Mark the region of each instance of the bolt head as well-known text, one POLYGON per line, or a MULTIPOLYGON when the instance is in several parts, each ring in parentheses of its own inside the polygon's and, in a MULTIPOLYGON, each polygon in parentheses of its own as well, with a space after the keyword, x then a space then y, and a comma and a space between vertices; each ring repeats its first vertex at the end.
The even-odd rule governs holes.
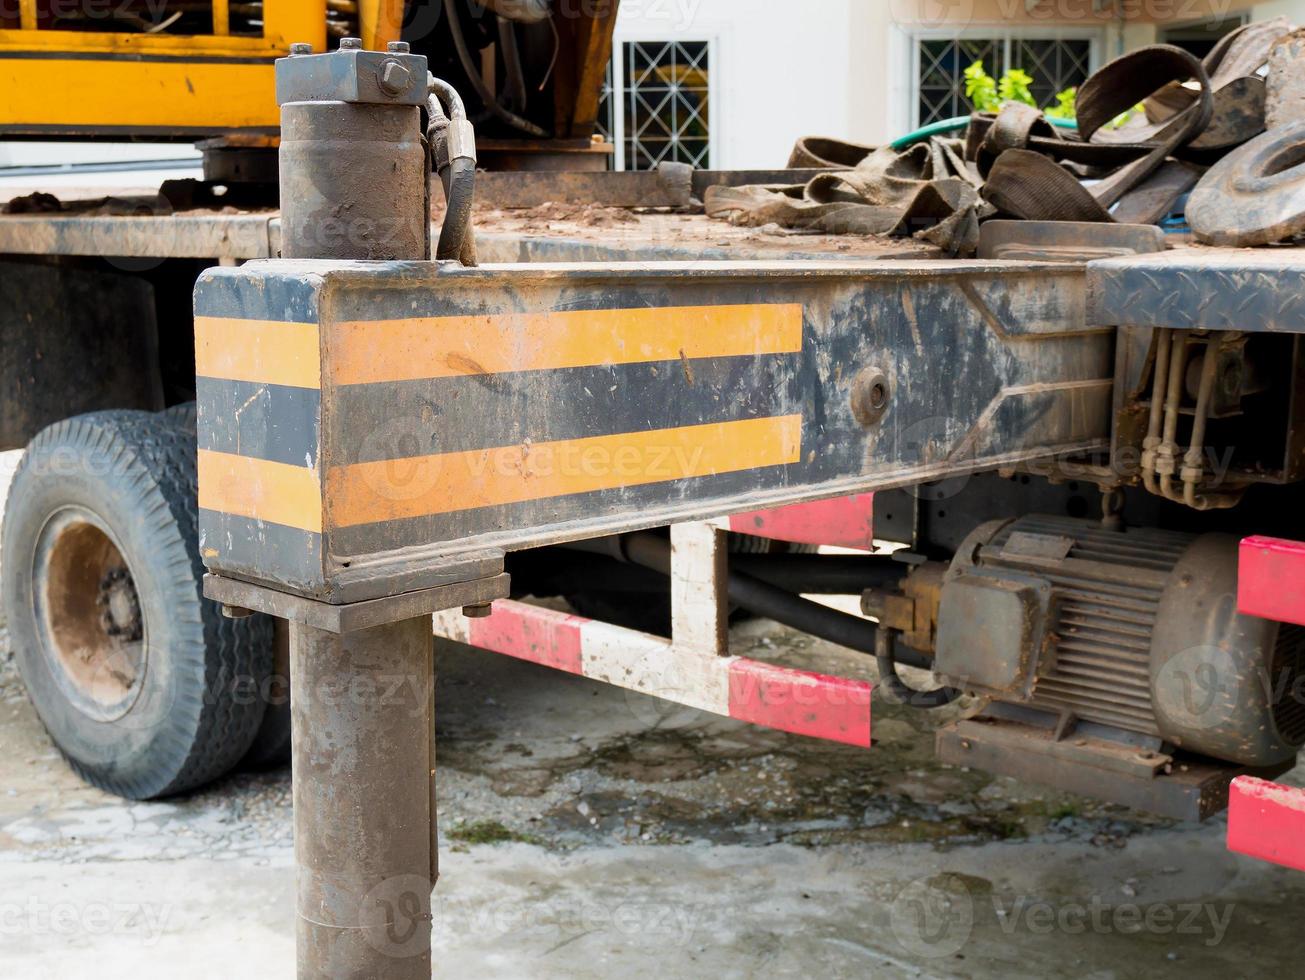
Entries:
POLYGON ((410 53, 410 43, 403 41, 392 41, 387 44, 387 53, 404 54, 410 53))
POLYGON ((341 39, 339 43, 339 49, 344 50, 359 50, 363 47, 361 38, 353 37, 347 37, 341 39))
POLYGON ((850 401, 853 414, 860 424, 868 427, 877 424, 888 410, 892 391, 890 381, 883 372, 875 368, 869 368, 859 373, 853 381, 850 401))
POLYGON ((311 43, 301 42, 297 42, 290 45, 289 52, 291 56, 296 56, 309 55, 313 53, 313 49, 311 43))
POLYGON ((409 87, 411 80, 411 74, 405 66, 395 61, 386 61, 380 70, 379 83, 382 90, 391 95, 398 95, 409 87))

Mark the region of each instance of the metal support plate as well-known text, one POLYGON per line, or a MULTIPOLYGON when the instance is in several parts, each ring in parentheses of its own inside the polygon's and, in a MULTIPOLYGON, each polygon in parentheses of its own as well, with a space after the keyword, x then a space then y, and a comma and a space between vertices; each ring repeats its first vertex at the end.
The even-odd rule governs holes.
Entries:
MULTIPOLYGON (((1132 749, 1097 739, 1057 740, 1051 731, 1008 721, 998 723, 980 719, 962 719, 938 730, 936 738, 937 757, 946 765, 967 766, 1113 802, 1172 819, 1202 822, 1228 806, 1230 782, 1250 770, 1197 756, 1179 755, 1173 758, 1168 772, 1154 759, 1149 761, 1132 749)), ((1253 773, 1270 779, 1291 767, 1286 765, 1253 773)))
POLYGON ((1100 326, 1129 326, 1186 329, 1305 333, 1305 291, 1300 287, 1305 273, 1305 248, 1283 247, 1260 249, 1187 248, 1161 253, 1092 261, 1087 268, 1087 323, 1100 326))
POLYGON ((924 481, 1063 452, 1102 448, 1109 434, 1112 332, 1082 326, 1082 271, 1064 266, 962 262, 655 264, 638 268, 544 265, 472 269, 433 263, 362 263, 280 260, 207 271, 196 286, 201 550, 210 569, 339 604, 437 585, 468 552, 505 551, 924 481), (868 391, 855 380, 867 371, 884 381, 875 413, 859 412, 853 402, 868 391))

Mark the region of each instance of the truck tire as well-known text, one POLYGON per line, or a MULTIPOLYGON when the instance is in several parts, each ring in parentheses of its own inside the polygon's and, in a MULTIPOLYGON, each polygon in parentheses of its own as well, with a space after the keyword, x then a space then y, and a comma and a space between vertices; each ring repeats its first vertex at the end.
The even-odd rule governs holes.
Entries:
POLYGON ((265 712, 254 740, 240 764, 242 769, 259 771, 276 768, 289 764, 291 757, 291 710, 289 676, 289 637, 288 624, 284 621, 272 620, 274 631, 272 666, 265 680, 258 685, 265 702, 265 712))
POLYGON ((177 426, 187 432, 193 437, 196 433, 197 421, 197 402, 191 401, 172 406, 160 412, 159 416, 170 421, 177 426))
POLYGON ((16 660, 31 700, 55 744, 83 779, 110 792, 133 799, 157 798, 196 788, 225 774, 246 754, 259 730, 266 709, 256 683, 271 671, 272 625, 265 617, 226 619, 217 604, 204 598, 197 528, 197 486, 194 436, 171 419, 140 411, 104 411, 51 424, 31 442, 9 490, 0 548, 0 590, 16 660))
MULTIPOLYGON (((290 725, 288 632, 284 629, 277 629, 272 670, 267 677, 258 678, 257 689, 265 702, 265 712, 254 740, 240 763, 240 769, 265 770, 279 767, 289 763, 291 754, 290 725)), ((197 418, 197 404, 193 401, 174 405, 160 412, 159 416, 186 432, 193 444, 196 440, 197 418)))

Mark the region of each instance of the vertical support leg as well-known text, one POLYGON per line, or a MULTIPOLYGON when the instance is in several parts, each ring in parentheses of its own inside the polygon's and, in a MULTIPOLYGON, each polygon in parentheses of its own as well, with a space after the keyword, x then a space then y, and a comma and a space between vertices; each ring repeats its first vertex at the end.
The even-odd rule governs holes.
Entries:
POLYGON ((431 891, 435 880, 433 773, 433 640, 430 616, 351 633, 334 634, 296 623, 291 624, 293 791, 297 880, 297 952, 299 977, 430 978, 431 891))
POLYGON ((710 523, 689 523, 671 526, 671 569, 672 637, 677 647, 720 655, 728 654, 728 558, 724 532, 710 523))

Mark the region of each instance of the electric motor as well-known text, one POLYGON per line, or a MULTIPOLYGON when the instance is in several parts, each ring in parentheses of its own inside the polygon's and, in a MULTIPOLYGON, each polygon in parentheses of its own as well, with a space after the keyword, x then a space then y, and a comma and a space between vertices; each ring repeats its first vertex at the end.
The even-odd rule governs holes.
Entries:
POLYGON ((1269 766, 1292 759, 1305 736, 1305 629, 1242 615, 1237 611, 1237 538, 1220 534, 1198 535, 1144 528, 1109 529, 1096 522, 1057 517, 1029 516, 984 524, 969 536, 956 556, 944 581, 938 620, 936 669, 950 684, 1052 719, 1059 729, 1086 724, 1101 730, 1159 739, 1173 747, 1248 766, 1269 766))

